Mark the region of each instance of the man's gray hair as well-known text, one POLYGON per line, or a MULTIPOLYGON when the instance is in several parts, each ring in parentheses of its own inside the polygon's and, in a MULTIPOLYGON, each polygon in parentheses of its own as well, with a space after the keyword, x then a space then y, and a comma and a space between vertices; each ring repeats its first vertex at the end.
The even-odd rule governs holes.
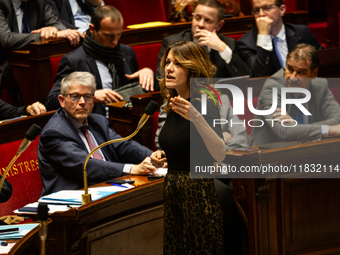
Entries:
POLYGON ((92 93, 93 94, 95 93, 96 87, 95 76, 88 72, 73 72, 62 79, 60 91, 63 96, 66 96, 71 86, 75 84, 79 84, 85 86, 91 87, 92 93))

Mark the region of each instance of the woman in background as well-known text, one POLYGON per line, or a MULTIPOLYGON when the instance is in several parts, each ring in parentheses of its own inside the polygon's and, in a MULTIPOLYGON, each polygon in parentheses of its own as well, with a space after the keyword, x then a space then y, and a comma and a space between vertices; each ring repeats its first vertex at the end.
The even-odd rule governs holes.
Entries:
POLYGON ((163 151, 158 151, 151 161, 157 166, 161 166, 166 160, 168 165, 168 172, 164 184, 164 231, 164 254, 224 254, 222 213, 216 193, 213 178, 190 178, 190 171, 194 171, 194 167, 203 165, 212 166, 215 161, 223 161, 226 151, 220 126, 212 127, 213 119, 220 119, 219 110, 212 100, 207 100, 207 115, 200 115, 201 95, 197 81, 192 82, 190 91, 190 78, 212 78, 216 70, 215 66, 211 63, 203 47, 189 41, 184 42, 178 42, 168 47, 163 56, 161 66, 165 71, 165 77, 160 81, 161 93, 167 104, 164 108, 168 115, 159 137, 159 142, 163 151))

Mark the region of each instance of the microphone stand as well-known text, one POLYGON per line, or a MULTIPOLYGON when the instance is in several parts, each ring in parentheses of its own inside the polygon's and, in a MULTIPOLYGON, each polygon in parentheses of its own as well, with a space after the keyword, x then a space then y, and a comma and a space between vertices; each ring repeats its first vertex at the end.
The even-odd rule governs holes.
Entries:
POLYGON ((1 179, 0 186, 0 192, 1 192, 4 182, 9 171, 9 170, 20 155, 21 153, 21 151, 18 151, 15 156, 11 161, 7 167, 1 179))
MULTIPOLYGON (((93 153, 99 149, 105 146, 113 143, 126 141, 136 135, 139 131, 144 125, 152 114, 155 112, 156 108, 155 108, 152 113, 144 113, 138 124, 136 129, 133 133, 126 137, 108 141, 98 146, 91 151, 86 158, 84 164, 83 174, 84 180, 84 188, 85 192, 82 196, 82 205, 86 205, 90 203, 92 201, 91 194, 88 193, 87 171, 86 167, 88 162, 88 161, 93 153)), ((149 105, 147 107, 149 106, 151 102, 155 104, 157 108, 158 104, 153 101, 150 101, 149 105)))
POLYGON ((41 129, 38 125, 34 124, 33 124, 27 132, 23 141, 19 147, 19 148, 16 154, 7 167, 1 179, 0 186, 0 192, 1 192, 4 182, 9 171, 12 166, 17 159, 21 154, 39 134, 41 129))

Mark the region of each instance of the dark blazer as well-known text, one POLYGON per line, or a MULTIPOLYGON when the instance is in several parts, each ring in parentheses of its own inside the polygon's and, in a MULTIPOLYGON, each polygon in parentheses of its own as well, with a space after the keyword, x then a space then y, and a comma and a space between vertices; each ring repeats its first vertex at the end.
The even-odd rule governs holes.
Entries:
MULTIPOLYGON (((258 116, 256 115, 254 119, 261 119, 265 124, 261 127, 253 127, 251 137, 251 146, 282 141, 291 141, 318 140, 322 138, 321 125, 335 125, 340 123, 340 106, 329 89, 328 84, 326 79, 316 78, 311 81, 309 86, 309 90, 311 94, 311 98, 308 104, 308 110, 312 115, 308 117, 309 125, 300 124, 294 127, 283 127, 279 122, 265 121, 266 120, 274 119, 273 114, 262 116, 258 116)), ((272 105, 272 91, 275 86, 278 91, 278 97, 277 108, 281 107, 281 88, 286 86, 284 80, 284 69, 281 69, 270 78, 267 79, 260 94, 258 102, 257 109, 262 110, 269 109, 272 105)), ((296 106, 288 103, 287 108, 287 112, 293 119, 296 114, 296 106)), ((286 122, 285 125, 289 125, 286 122)), ((289 99, 289 94, 287 96, 289 99)))
MULTIPOLYGON (((56 191, 68 189, 73 190, 83 188, 83 165, 88 153, 86 148, 77 131, 65 114, 61 107, 52 117, 41 132, 38 148, 38 152, 39 168, 43 184, 43 189, 42 196, 56 191)), ((88 161, 87 168, 88 184, 92 185, 114 178, 121 176, 125 163, 138 164, 142 162, 145 158, 151 155, 152 151, 136 142, 128 139, 127 141, 108 145, 101 149, 106 161, 94 159, 93 158, 88 161)), ((88 121, 89 128, 99 145, 110 140, 121 138, 113 129, 109 128, 107 119, 103 116, 96 114, 90 114, 88 121)))
MULTIPOLYGON (((0 203, 6 202, 11 196, 12 194, 12 186, 7 180, 6 178, 5 181, 1 190, 0 195, 0 203)), ((0 177, 0 181, 2 177, 2 176, 1 174, 0 177)))
MULTIPOLYGON (((59 18, 66 27, 72 29, 78 29, 75 25, 74 18, 71 7, 69 3, 69 0, 47 0, 47 1, 50 5, 54 14, 59 17, 59 18)), ((92 15, 93 11, 93 7, 90 3, 85 1, 85 3, 84 3, 80 0, 81 1, 77 1, 82 11, 90 16, 92 15)))
MULTIPOLYGON (((239 76, 250 75, 251 73, 249 69, 246 64, 242 61, 237 52, 235 48, 235 40, 231 38, 218 34, 219 38, 229 46, 232 51, 232 58, 229 64, 228 64, 220 57, 219 52, 215 51, 216 50, 211 50, 210 55, 210 59, 217 68, 217 72, 215 77, 220 78, 236 77, 239 76)), ((186 30, 180 33, 165 37, 162 41, 162 45, 158 56, 158 60, 156 77, 158 78, 162 77, 160 64, 165 50, 168 46, 176 42, 181 41, 193 41, 193 36, 190 30, 186 30)))
MULTIPOLYGON (((98 69, 96 63, 94 59, 86 55, 83 46, 78 48, 62 57, 59 64, 58 73, 56 77, 54 85, 49 94, 45 104, 48 111, 57 109, 61 106, 58 101, 58 96, 60 93, 60 88, 61 80, 66 76, 71 73, 75 71, 84 71, 92 73, 95 76, 96 80, 97 89, 101 89, 103 88, 98 69)), ((121 51, 123 52, 125 60, 124 65, 124 70, 126 74, 131 74, 137 71, 139 67, 136 58, 135 54, 132 48, 128 46, 120 44, 121 51)), ((96 103, 93 109, 93 113, 105 115, 105 108, 104 104, 100 104, 96 103)))
POLYGON ((0 120, 8 119, 18 117, 22 115, 27 115, 26 110, 26 106, 20 107, 16 107, 9 104, 5 102, 0 99, 0 120))
MULTIPOLYGON (((240 56, 250 68, 252 72, 253 77, 260 77, 273 75, 276 72, 282 68, 275 52, 275 50, 271 51, 268 51, 256 45, 258 32, 257 27, 248 32, 243 36, 236 42, 236 47, 238 51, 240 56)), ((323 49, 323 48, 314 36, 308 26, 304 25, 300 25, 284 24, 286 32, 286 39, 288 48, 288 52, 296 45, 302 43, 310 44, 318 50, 323 49)))
MULTIPOLYGON (((19 34, 18 27, 16 17, 12 1, 10 0, 0 0, 0 45, 1 43, 0 52, 0 81, 1 79, 2 73, 5 68, 7 64, 7 57, 6 53, 9 51, 21 49, 25 48, 30 42, 40 41, 40 34, 19 34)), ((54 15, 50 7, 47 3, 47 0, 31 0, 27 2, 28 21, 31 30, 39 29, 43 27, 50 26, 56 27, 60 30, 67 29, 60 21, 57 16, 54 15)))

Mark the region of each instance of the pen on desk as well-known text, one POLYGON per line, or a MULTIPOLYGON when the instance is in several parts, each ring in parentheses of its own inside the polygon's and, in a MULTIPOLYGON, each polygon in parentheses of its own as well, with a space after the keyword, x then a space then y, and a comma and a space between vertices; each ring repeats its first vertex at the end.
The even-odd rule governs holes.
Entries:
POLYGON ((129 187, 126 187, 126 186, 114 183, 111 183, 111 185, 119 187, 127 188, 129 187))

